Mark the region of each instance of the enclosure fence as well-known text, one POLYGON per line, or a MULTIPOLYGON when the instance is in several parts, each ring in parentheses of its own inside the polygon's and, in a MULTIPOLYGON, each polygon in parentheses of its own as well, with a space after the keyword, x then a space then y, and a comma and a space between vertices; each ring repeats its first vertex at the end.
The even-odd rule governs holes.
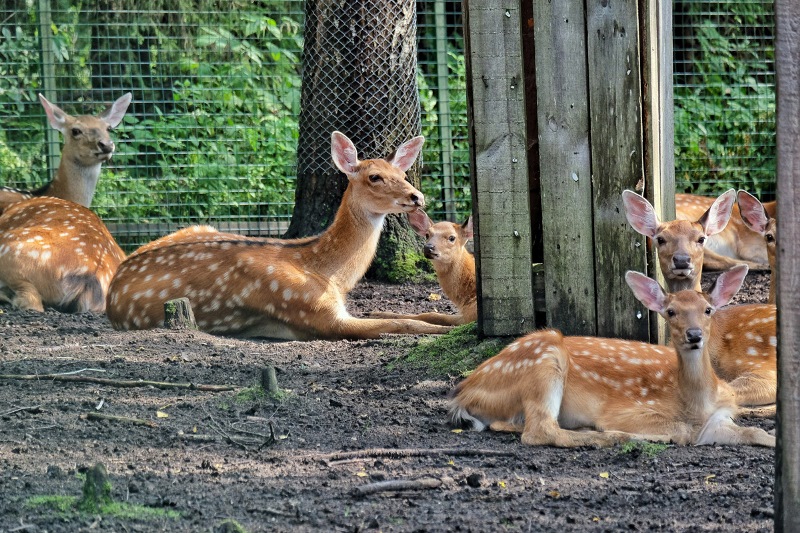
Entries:
MULTIPOLYGON (((56 167, 60 150, 59 134, 50 129, 36 96, 40 91, 70 114, 95 113, 125 92, 131 91, 134 99, 122 124, 113 133, 118 151, 103 171, 93 206, 127 250, 190 223, 210 223, 224 230, 259 235, 281 235, 287 227, 293 208, 297 164, 305 7, 304 0, 267 0, 257 3, 244 0, 123 0, 77 3, 64 0, 8 0, 0 10, 0 185, 31 187, 45 183, 56 167)), ((733 185, 767 197, 774 191, 775 159, 774 20, 771 0, 681 1, 674 3, 676 174, 677 189, 712 194, 733 185)), ((416 2, 417 70, 421 132, 426 137, 421 182, 433 219, 463 220, 471 210, 461 1, 429 0, 416 2)), ((374 0, 373 6, 391 5, 391 0, 374 0)))

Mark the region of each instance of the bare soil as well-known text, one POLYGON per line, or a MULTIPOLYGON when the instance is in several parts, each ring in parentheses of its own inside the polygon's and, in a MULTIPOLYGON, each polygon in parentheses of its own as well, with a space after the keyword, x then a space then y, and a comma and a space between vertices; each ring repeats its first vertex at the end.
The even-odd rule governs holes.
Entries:
MULTIPOLYGON (((0 531, 232 531, 220 525, 231 517, 250 531, 772 531, 773 524, 774 452, 770 449, 747 447, 670 447, 651 455, 649 449, 559 449, 521 446, 518 435, 451 431, 446 422, 446 395, 460 376, 442 376, 401 361, 420 338, 397 336, 376 341, 306 342, 244 341, 185 331, 114 332, 104 316, 19 312, 3 307, 0 316, 0 374, 44 374, 80 372, 73 375, 118 380, 144 380, 253 387, 266 367, 274 364, 281 393, 276 399, 255 394, 253 389, 225 392, 148 387, 126 388, 95 383, 0 379, 0 531), (107 467, 117 500, 177 511, 181 518, 127 519, 61 513, 30 505, 29 498, 42 495, 81 495, 82 473, 99 461, 107 467), (359 495, 352 491, 371 483, 393 480, 417 481, 426 477, 435 486, 359 495), (91 419, 94 413, 147 420, 150 424, 91 419), (392 456, 369 452, 375 448, 413 450, 419 455, 392 456), (362 456, 333 459, 329 454, 356 451, 362 456)), ((350 295, 353 314, 375 309, 411 312, 454 309, 445 299, 430 299, 441 291, 433 284, 393 286, 364 282, 350 295)), ((765 301, 768 274, 751 273, 739 301, 765 301)), ((741 422, 774 429, 774 419, 746 419, 741 422)))

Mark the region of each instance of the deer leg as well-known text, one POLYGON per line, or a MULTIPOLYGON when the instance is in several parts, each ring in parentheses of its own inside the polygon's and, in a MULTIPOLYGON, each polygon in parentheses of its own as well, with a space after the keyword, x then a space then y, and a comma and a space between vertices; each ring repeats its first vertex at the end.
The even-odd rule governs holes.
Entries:
POLYGON ((745 264, 749 267, 749 270, 768 271, 770 270, 769 265, 762 264, 744 260, 734 259, 717 253, 709 249, 705 249, 703 253, 703 267, 705 270, 724 271, 738 265, 745 264))
POLYGON ((441 313, 431 312, 414 315, 406 315, 398 313, 388 312, 377 311, 367 313, 366 316, 370 318, 398 319, 404 319, 417 320, 433 324, 445 326, 457 326, 467 323, 461 314, 452 315, 441 313))
POLYGON ((724 409, 720 409, 711 415, 695 440, 695 445, 726 444, 745 444, 769 447, 775 447, 776 438, 762 429, 753 427, 742 427, 735 424, 728 411, 724 409))
POLYGON ((739 377, 728 383, 734 389, 737 405, 751 407, 771 404, 775 403, 777 392, 777 383, 775 377, 765 377, 751 374, 739 377))
POLYGON ((12 306, 22 310, 32 310, 40 312, 44 311, 42 299, 40 294, 33 284, 26 282, 20 282, 14 287, 10 287, 14 294, 11 300, 12 306))
POLYGON ((378 338, 384 334, 442 334, 448 332, 452 327, 437 325, 411 319, 380 319, 348 317, 340 319, 332 324, 327 336, 335 338, 370 339, 378 338))

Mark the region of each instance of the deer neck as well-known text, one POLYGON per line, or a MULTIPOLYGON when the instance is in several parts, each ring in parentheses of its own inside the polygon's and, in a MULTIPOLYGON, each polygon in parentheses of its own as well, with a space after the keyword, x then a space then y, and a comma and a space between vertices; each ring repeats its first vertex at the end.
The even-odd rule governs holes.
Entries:
POLYGON ((475 267, 474 259, 466 250, 462 250, 462 253, 458 260, 450 262, 446 264, 440 264, 434 261, 434 269, 436 273, 443 291, 448 298, 460 309, 472 300, 477 299, 476 290, 475 267))
POLYGON ((667 278, 666 282, 670 293, 676 293, 685 290, 692 290, 700 292, 702 291, 700 282, 701 278, 699 272, 695 279, 690 279, 686 278, 682 279, 671 279, 667 278))
POLYGON ((719 381, 713 369, 710 358, 710 344, 706 343, 703 350, 687 350, 679 353, 678 369, 679 391, 682 404, 682 410, 685 417, 699 421, 705 420, 716 409, 719 381))
POLYGON ((54 178, 43 192, 44 196, 51 196, 71 201, 90 208, 94 196, 101 168, 101 163, 89 166, 79 165, 68 157, 62 157, 60 164, 54 178))
POLYGON ((310 264, 314 264, 314 270, 328 278, 345 293, 352 289, 365 274, 374 257, 386 215, 369 212, 355 202, 349 185, 345 192, 340 206, 331 225, 328 229, 311 242, 311 255, 308 259, 310 264))

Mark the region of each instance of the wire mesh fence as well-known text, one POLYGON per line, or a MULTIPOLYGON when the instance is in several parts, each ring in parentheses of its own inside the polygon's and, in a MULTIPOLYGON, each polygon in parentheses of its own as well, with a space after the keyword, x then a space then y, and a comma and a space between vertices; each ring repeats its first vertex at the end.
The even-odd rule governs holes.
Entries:
MULTIPOLYGON (((287 229, 292 210, 296 183, 305 0, 266 0, 257 3, 244 0, 101 0, 90 5, 59 0, 8 0, 0 10, 0 184, 28 188, 46 183, 56 166, 59 150, 58 134, 50 130, 36 96, 39 91, 70 113, 94 113, 126 91, 133 92, 133 102, 123 123, 116 129, 117 153, 103 171, 93 205, 125 248, 130 249, 189 223, 211 223, 223 229, 257 235, 280 235, 287 229)), ((674 4, 676 179, 678 189, 709 194, 734 185, 768 198, 774 192, 775 167, 773 3, 765 0, 681 0, 674 4)), ((460 1, 427 0, 416 2, 417 72, 422 135, 426 135, 421 182, 433 219, 463 220, 470 211, 466 89, 460 1)))

